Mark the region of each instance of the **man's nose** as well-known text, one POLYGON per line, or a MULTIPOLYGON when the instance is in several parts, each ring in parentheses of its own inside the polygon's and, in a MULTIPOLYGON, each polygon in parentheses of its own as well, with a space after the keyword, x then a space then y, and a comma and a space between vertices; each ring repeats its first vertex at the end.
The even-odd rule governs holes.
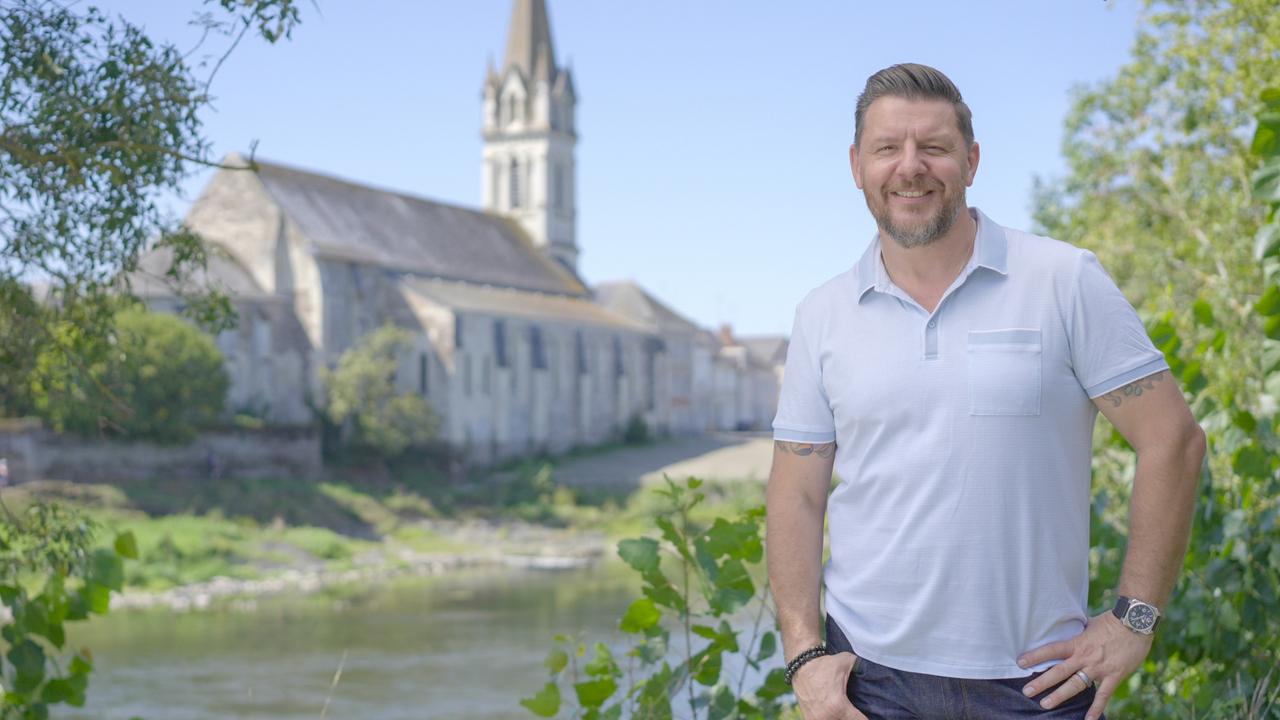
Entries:
POLYGON ((898 162, 897 172, 904 177, 915 177, 925 172, 925 165, 923 161, 923 157, 918 148, 912 143, 908 143, 903 148, 898 162))

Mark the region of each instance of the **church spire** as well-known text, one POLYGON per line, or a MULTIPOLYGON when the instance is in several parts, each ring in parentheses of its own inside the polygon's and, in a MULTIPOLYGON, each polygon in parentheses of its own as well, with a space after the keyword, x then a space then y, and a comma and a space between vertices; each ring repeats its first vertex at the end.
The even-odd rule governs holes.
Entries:
POLYGON ((518 68, 526 78, 552 81, 556 69, 554 52, 545 0, 515 0, 508 37, 504 71, 513 67, 518 68), (545 74, 545 77, 536 77, 535 73, 545 74))
POLYGON ((483 88, 483 204, 486 209, 518 220, 536 246, 575 273, 579 253, 576 241, 575 109, 577 100, 569 68, 556 67, 546 0, 515 0, 508 35, 506 55, 497 74, 488 73, 483 88))

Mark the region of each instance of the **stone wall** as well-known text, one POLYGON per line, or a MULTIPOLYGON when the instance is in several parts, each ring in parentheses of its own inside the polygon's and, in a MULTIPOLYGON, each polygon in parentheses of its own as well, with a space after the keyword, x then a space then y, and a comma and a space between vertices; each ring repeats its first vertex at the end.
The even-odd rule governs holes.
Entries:
POLYGON ((322 468, 320 434, 311 428, 273 428, 251 431, 240 430, 206 431, 189 444, 178 446, 159 445, 151 443, 91 440, 69 435, 58 435, 31 421, 5 421, 0 427, 0 457, 7 458, 12 483, 41 479, 51 479, 81 482, 120 482, 158 477, 217 479, 223 477, 313 478, 319 476, 322 468))

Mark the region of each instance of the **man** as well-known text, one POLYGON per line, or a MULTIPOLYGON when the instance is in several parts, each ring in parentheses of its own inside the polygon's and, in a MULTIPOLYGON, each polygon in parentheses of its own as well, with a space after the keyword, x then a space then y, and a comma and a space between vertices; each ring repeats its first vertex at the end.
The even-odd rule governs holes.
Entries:
POLYGON ((980 162, 969 110, 951 81, 935 69, 907 63, 873 74, 858 101, 850 160, 854 179, 879 227, 877 237, 855 266, 810 293, 798 307, 775 426, 775 450, 767 497, 769 570, 791 679, 805 719, 1053 717, 1099 720, 1110 696, 1147 656, 1158 614, 1169 598, 1186 546, 1205 440, 1160 352, 1153 347, 1134 311, 1089 251, 999 226, 964 201, 980 162), (1137 450, 1138 462, 1130 509, 1130 535, 1114 612, 1087 617, 1091 432, 1099 409, 1137 450), (824 515, 830 522, 830 562, 821 572, 824 515), (819 594, 826 585, 825 641, 819 594), (834 469, 841 481, 828 499, 834 469))

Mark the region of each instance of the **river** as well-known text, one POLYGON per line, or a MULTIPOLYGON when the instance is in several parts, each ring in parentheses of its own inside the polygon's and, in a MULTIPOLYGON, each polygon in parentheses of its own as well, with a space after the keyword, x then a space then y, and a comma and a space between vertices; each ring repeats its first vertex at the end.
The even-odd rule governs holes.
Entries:
POLYGON ((615 624, 639 590, 635 579, 616 561, 583 570, 557 572, 492 568, 364 588, 346 588, 308 597, 259 599, 253 609, 173 614, 165 611, 124 612, 98 619, 69 633, 73 646, 90 646, 96 659, 85 709, 55 711, 53 717, 69 720, 221 720, 235 718, 334 718, 440 720, 468 719, 527 720, 535 717, 518 705, 519 697, 533 694, 547 679, 541 663, 557 634, 582 631, 588 642, 622 640, 615 624), (340 663, 343 671, 335 687, 333 680, 340 663))

